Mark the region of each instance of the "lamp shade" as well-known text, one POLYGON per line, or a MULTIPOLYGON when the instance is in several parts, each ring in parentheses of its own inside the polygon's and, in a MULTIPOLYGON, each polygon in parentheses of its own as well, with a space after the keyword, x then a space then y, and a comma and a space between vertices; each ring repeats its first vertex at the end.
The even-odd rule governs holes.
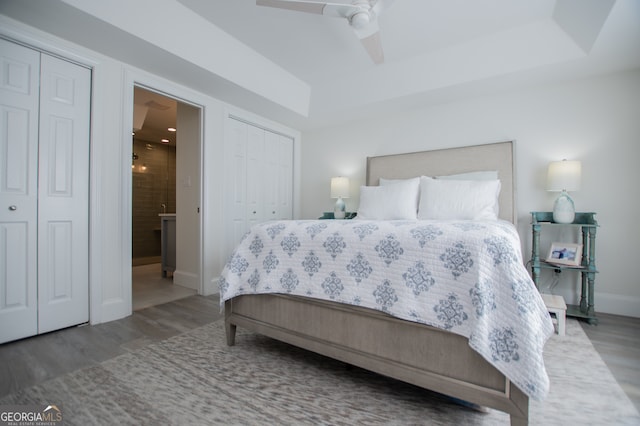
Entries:
POLYGON ((345 177, 333 177, 331 180, 331 198, 349 198, 349 179, 345 177))
POLYGON ((548 167, 547 180, 547 191, 576 191, 580 189, 581 183, 581 161, 571 161, 563 160, 561 161, 551 162, 548 167))

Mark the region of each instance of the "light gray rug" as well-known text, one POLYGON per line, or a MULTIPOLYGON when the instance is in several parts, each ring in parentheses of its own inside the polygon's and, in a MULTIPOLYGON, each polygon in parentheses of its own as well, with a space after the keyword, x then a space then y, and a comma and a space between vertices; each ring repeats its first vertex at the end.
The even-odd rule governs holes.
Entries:
MULTIPOLYGON (((56 404, 62 408, 65 424, 94 425, 162 424, 167 425, 243 424, 316 425, 409 425, 507 425, 510 421, 506 414, 493 410, 488 413, 480 413, 455 404, 445 397, 310 353, 239 329, 235 347, 226 347, 222 320, 112 359, 96 366, 76 371, 0 399, 0 404, 56 404)), ((551 393, 544 403, 531 402, 531 423, 535 425, 640 425, 640 415, 613 377, 575 320, 568 320, 566 337, 554 336, 546 346, 545 359, 551 382, 551 393)))

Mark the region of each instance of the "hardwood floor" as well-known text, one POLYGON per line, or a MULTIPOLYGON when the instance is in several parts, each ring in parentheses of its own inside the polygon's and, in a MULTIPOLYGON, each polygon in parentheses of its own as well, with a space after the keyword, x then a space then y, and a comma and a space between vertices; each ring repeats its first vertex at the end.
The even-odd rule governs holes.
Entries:
POLYGON ((194 295, 186 298, 136 311, 131 316, 118 320, 93 326, 85 326, 73 327, 21 340, 0 345, 0 396, 22 389, 72 371, 94 365, 119 355, 201 326, 221 318, 219 311, 219 299, 217 295, 205 297, 194 295))
MULTIPOLYGON (((217 295, 206 297, 195 295, 189 297, 134 312, 132 316, 119 320, 93 326, 74 327, 18 341, 0 345, 0 396, 19 390, 75 370, 96 364, 119 355, 198 327, 221 318, 219 311, 219 299, 217 295)), ((618 382, 640 412, 640 319, 604 314, 599 314, 599 325, 595 326, 581 323, 584 330, 618 382)))
POLYGON ((599 324, 596 326, 581 322, 583 329, 617 381, 640 412, 640 318, 636 318, 605 314, 598 314, 599 324))

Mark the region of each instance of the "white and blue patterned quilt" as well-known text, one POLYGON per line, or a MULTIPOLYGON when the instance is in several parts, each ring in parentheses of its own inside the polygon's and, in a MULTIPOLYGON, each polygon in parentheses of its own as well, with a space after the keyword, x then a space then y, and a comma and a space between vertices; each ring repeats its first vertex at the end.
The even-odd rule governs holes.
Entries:
POLYGON ((257 225, 245 236, 224 268, 220 282, 221 305, 232 297, 245 294, 280 293, 321 299, 376 309, 402 319, 427 324, 467 337, 471 347, 499 370, 532 399, 542 400, 548 392, 549 382, 543 359, 543 348, 546 341, 553 333, 553 325, 543 301, 522 262, 519 237, 514 226, 507 221, 407 221, 316 220, 312 221, 275 221, 257 225))

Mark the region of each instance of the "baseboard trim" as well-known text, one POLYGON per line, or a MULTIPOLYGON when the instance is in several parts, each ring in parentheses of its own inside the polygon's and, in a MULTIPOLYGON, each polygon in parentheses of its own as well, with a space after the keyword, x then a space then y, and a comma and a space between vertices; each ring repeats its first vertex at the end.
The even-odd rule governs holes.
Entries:
POLYGON ((219 277, 211 279, 209 282, 205 282, 205 286, 203 296, 207 296, 215 294, 219 294, 219 277))
POLYGON ((640 318, 640 298, 631 296, 624 296, 615 294, 595 292, 594 296, 595 296, 594 300, 596 315, 599 312, 610 314, 626 316, 640 318))
POLYGON ((187 288, 195 290, 199 292, 200 291, 199 286, 199 279, 196 274, 178 270, 175 270, 173 274, 173 279, 174 283, 187 288))

